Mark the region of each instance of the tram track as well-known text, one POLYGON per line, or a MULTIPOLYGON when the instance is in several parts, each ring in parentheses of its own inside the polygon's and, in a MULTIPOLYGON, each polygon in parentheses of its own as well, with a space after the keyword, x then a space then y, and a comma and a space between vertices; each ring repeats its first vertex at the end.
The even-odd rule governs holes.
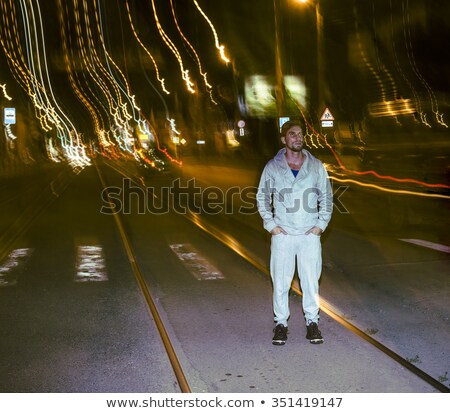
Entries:
MULTIPOLYGON (((410 371, 415 375, 423 380, 441 392, 447 393, 450 392, 449 388, 392 350, 360 329, 340 315, 337 309, 328 301, 321 297, 320 310, 347 329, 361 338, 410 371)), ((199 219, 191 214, 186 216, 190 221, 235 252, 251 264, 260 271, 270 277, 270 274, 267 268, 263 266, 235 239, 226 234, 224 234, 217 228, 209 224, 202 223, 199 219)), ((297 295, 302 296, 300 289, 294 285, 291 288, 297 295)))
MULTIPOLYGON (((117 210, 113 215, 116 224, 128 258, 130 263, 136 280, 144 297, 151 315, 153 318, 157 329, 165 349, 180 389, 184 393, 191 393, 191 390, 181 365, 158 310, 149 288, 141 272, 134 253, 133 248, 127 235, 121 218, 117 210)), ((107 185, 97 165, 95 165, 102 186, 107 195, 108 201, 110 198, 107 185)))
MULTIPOLYGON (((320 309, 332 319, 365 341, 410 372, 437 390, 444 393, 450 392, 449 388, 403 357, 366 333, 342 316, 333 304, 321 297, 320 309)), ((120 219, 119 214, 115 213, 114 217, 138 283, 144 295, 159 331, 181 389, 184 392, 191 392, 190 388, 174 350, 150 292, 136 262, 132 248, 120 219)), ((259 271, 270 277, 269 269, 262 264, 234 237, 225 233, 216 226, 205 220, 199 215, 188 212, 182 216, 200 229, 243 258, 259 271)), ((111 168, 145 190, 142 179, 137 180, 129 176, 126 172, 107 164, 111 168)), ((96 167, 104 189, 108 189, 97 166, 96 167)), ((293 284, 292 291, 301 296, 301 290, 293 284)), ((153 193, 154 198, 158 197, 153 193)))

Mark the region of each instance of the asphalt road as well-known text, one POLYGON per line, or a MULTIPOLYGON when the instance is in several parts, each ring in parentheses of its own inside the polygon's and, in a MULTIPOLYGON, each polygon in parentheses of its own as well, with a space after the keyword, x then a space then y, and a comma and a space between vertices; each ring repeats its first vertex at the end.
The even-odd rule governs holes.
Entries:
MULTIPOLYGON (((96 169, 89 167, 76 173, 67 168, 54 167, 44 172, 17 178, 15 185, 3 182, 1 225, 8 238, 2 240, 0 261, 0 325, 4 333, 0 345, 0 391, 5 392, 178 392, 176 380, 149 311, 137 285, 113 216, 100 212, 105 203, 96 169)), ((122 213, 121 217, 138 265, 153 296, 193 392, 437 392, 434 388, 326 315, 321 316, 321 329, 325 338, 324 345, 311 345, 306 339, 299 295, 291 295, 291 317, 288 343, 282 347, 271 345, 272 328, 271 285, 267 275, 205 231, 181 213, 138 213, 138 203, 131 202, 130 213, 122 213)), ((395 296, 406 281, 398 278, 389 288, 374 281, 375 263, 366 260, 346 262, 349 254, 341 253, 337 261, 338 246, 346 250, 364 246, 355 237, 336 228, 325 241, 326 255, 322 285, 323 296, 364 328, 375 330, 400 351, 405 337, 412 348, 408 354, 429 369, 429 373, 446 378, 445 354, 439 354, 447 341, 448 331, 432 323, 433 339, 417 331, 427 325, 410 310, 394 315, 399 299, 395 296), (426 351, 439 367, 434 370, 422 350, 423 344, 431 343, 426 351), (394 335, 390 333, 402 319, 409 327, 394 335), (368 279, 370 289, 363 291, 368 279)), ((201 218, 235 240, 263 265, 268 262, 267 236, 258 229, 255 215, 243 217, 203 214, 201 218)), ((440 293, 440 273, 448 267, 447 257, 419 250, 422 258, 408 264, 431 268, 437 275, 428 282, 440 293)), ((109 187, 123 188, 125 165, 113 165, 115 169, 102 164, 100 170, 109 187)), ((166 187, 173 177, 154 175, 143 177, 133 171, 127 171, 136 181, 155 188, 166 187)), ((414 306, 414 291, 427 288, 408 281, 406 304, 414 306)), ((401 255, 418 247, 400 241, 389 251, 401 255)), ((442 309, 443 318, 449 316, 445 305, 442 309)))

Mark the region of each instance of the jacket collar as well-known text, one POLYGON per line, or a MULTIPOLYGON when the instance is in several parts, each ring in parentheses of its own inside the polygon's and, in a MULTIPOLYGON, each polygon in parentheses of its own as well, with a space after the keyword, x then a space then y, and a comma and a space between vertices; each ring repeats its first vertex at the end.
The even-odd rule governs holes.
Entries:
MULTIPOLYGON (((293 176, 285 155, 286 153, 286 148, 281 148, 274 158, 274 159, 278 166, 284 170, 284 173, 288 173, 293 176)), ((305 157, 304 162, 297 177, 299 177, 307 173, 309 169, 310 163, 312 156, 306 149, 302 149, 302 152, 305 157)))

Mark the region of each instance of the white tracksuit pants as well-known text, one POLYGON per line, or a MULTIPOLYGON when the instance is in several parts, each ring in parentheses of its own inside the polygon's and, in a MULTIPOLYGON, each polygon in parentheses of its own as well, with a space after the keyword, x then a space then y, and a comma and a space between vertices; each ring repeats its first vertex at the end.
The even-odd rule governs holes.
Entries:
POLYGON ((287 321, 290 315, 289 306, 289 292, 295 270, 295 262, 297 257, 297 267, 300 280, 300 284, 303 295, 302 302, 305 319, 307 324, 311 322, 318 322, 319 318, 319 279, 321 274, 322 266, 321 245, 320 236, 312 234, 304 235, 292 235, 278 234, 271 237, 271 259, 270 266, 273 285, 273 301, 274 319, 277 324, 282 324, 287 326, 287 321))

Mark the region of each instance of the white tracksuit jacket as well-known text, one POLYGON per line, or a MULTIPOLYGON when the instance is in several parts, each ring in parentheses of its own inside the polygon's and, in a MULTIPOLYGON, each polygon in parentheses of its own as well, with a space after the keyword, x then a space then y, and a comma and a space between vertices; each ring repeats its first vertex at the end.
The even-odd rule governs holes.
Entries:
POLYGON ((322 264, 320 237, 313 234, 304 234, 310 229, 315 226, 325 230, 331 218, 333 205, 332 191, 326 170, 321 162, 304 149, 305 160, 298 174, 295 178, 285 158, 286 149, 282 148, 278 153, 265 167, 261 177, 257 194, 257 200, 258 210, 263 220, 264 228, 270 232, 277 226, 282 227, 288 235, 281 234, 272 236, 271 245, 271 259, 270 268, 273 285, 273 305, 275 322, 287 326, 287 321, 290 315, 289 310, 288 295, 294 274, 296 259, 303 297, 302 301, 304 314, 307 324, 319 321, 319 286, 318 282, 321 274, 322 264))
POLYGON ((277 226, 281 226, 291 235, 303 234, 309 229, 315 226, 325 230, 331 218, 333 205, 333 195, 327 172, 321 161, 316 158, 303 148, 302 152, 306 157, 297 177, 294 177, 285 157, 286 149, 282 148, 273 159, 268 162, 264 169, 261 177, 257 194, 258 210, 263 220, 265 229, 270 232, 277 226))

